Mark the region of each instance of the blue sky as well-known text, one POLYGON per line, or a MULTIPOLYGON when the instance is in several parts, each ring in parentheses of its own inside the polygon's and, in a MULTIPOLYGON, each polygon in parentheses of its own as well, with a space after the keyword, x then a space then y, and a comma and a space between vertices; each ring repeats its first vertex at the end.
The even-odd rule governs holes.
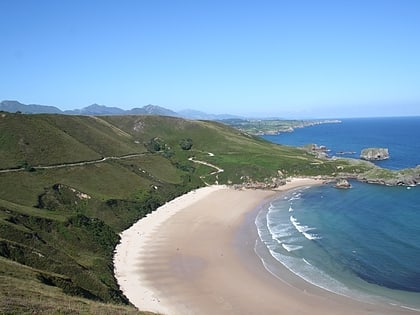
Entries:
POLYGON ((288 118, 420 115, 420 1, 415 0, 283 1, 182 1, 139 0, 135 1, 58 1, 0 0, 0 40, 0 100, 13 99, 23 102, 57 106, 62 109, 80 108, 95 103, 128 109, 153 104, 176 110, 189 108, 212 113, 227 113, 251 116, 276 116, 288 118))

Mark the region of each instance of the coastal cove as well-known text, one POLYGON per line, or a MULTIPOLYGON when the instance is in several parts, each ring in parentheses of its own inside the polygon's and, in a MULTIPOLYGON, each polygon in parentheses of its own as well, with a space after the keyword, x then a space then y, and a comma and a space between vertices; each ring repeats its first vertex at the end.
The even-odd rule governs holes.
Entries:
POLYGON ((3 136, 2 157, 0 165, 2 250, 1 272, 6 275, 1 292, 4 302, 0 303, 1 313, 21 313, 21 299, 26 301, 24 308, 58 313, 70 309, 92 309, 86 313, 95 313, 94 308, 126 309, 126 313, 136 310, 129 305, 101 305, 89 298, 108 303, 128 303, 116 280, 112 266, 113 252, 120 239, 119 234, 140 219, 171 200, 205 185, 217 183, 242 188, 281 188, 287 178, 315 176, 319 178, 330 178, 339 170, 353 174, 365 172, 370 169, 363 164, 354 164, 344 160, 320 160, 301 149, 277 145, 216 122, 206 121, 194 121, 162 116, 107 116, 33 115, 2 113, 0 128, 3 136), (77 299, 67 294, 69 290, 78 294, 77 299), (32 287, 36 287, 37 296, 33 294, 32 287))
POLYGON ((151 315, 420 315, 420 24, 420 1, 163 1, 5 1, 1 1, 2 67, 0 102, 0 314, 151 315))
MULTIPOLYGON (((273 313, 286 310, 303 314, 418 314, 420 308, 416 261, 420 260, 416 228, 420 223, 416 204, 420 204, 418 187, 390 187, 353 182, 351 190, 339 190, 315 180, 289 180, 279 191, 239 190, 218 186, 203 188, 183 196, 158 209, 156 213, 168 212, 156 223, 148 223, 146 230, 129 230, 123 233, 115 258, 116 274, 122 290, 139 309, 171 314, 242 314, 273 313), (124 233, 129 233, 128 239, 140 250, 132 252, 129 260, 121 261, 119 257, 129 255, 120 248, 127 239, 124 233), (130 260, 132 273, 123 273, 130 260)), ((339 138, 337 131, 327 130, 346 126, 346 119, 342 124, 320 125, 297 130, 293 133, 281 134, 277 138, 295 137, 293 145, 298 145, 299 133, 311 135, 310 143, 327 144, 333 153, 336 149, 326 135, 339 138), (315 138, 321 130, 326 136, 319 141, 315 138)), ((400 142, 387 137, 390 142, 373 141, 375 145, 390 147, 392 168, 416 166, 411 158, 389 144, 400 142)), ((413 147, 405 146, 405 152, 415 152, 418 144, 411 141, 413 147)), ((376 138, 372 133, 368 139, 353 133, 354 138, 369 141, 376 138)), ((372 144, 364 142, 352 145, 351 150, 372 144)), ((375 121, 387 125, 388 119, 375 121)), ((362 124, 360 130, 368 128, 362 124)))
MULTIPOLYGON (((305 314, 405 314, 417 313, 411 310, 386 305, 361 302, 326 291, 310 284, 295 275, 278 263, 276 265, 280 273, 270 274, 254 251, 255 243, 258 237, 254 221, 258 213, 274 198, 282 197, 285 192, 256 190, 236 190, 219 186, 213 186, 197 190, 172 201, 145 218, 123 233, 121 243, 117 248, 114 260, 116 276, 123 291, 139 309, 160 312, 164 314, 213 314, 217 313, 230 314, 270 314, 282 312, 305 314), (147 220, 147 230, 137 230, 143 220, 147 220), (164 216, 156 221, 151 218, 155 216, 164 216)), ((310 187, 322 187, 322 181, 298 179, 290 182, 280 189, 286 191, 292 189, 310 187)))

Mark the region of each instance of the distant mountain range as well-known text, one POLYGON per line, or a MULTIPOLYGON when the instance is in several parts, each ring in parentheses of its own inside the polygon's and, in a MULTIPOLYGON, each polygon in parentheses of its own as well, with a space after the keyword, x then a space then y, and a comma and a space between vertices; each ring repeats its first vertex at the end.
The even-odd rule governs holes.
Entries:
POLYGON ((190 119, 213 120, 219 120, 237 118, 241 118, 237 116, 225 114, 216 115, 188 109, 177 112, 171 110, 157 105, 149 105, 139 108, 133 108, 129 110, 125 110, 117 107, 111 107, 95 104, 82 108, 83 109, 67 110, 63 111, 54 106, 31 104, 26 105, 14 100, 5 100, 0 103, 0 111, 13 112, 11 113, 20 112, 26 114, 55 114, 78 115, 90 115, 94 116, 109 115, 156 115, 178 117, 190 119))

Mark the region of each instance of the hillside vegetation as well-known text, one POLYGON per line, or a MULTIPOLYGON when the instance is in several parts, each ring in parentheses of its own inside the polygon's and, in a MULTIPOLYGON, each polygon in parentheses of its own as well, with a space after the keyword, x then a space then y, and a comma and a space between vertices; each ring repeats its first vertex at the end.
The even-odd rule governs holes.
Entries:
POLYGON ((9 314, 19 313, 106 314, 133 314, 137 312, 128 302, 118 287, 113 274, 112 254, 119 239, 118 234, 137 220, 174 197, 206 184, 242 184, 246 182, 271 183, 280 178, 292 175, 333 175, 339 169, 348 173, 361 172, 363 167, 345 162, 320 160, 300 149, 276 145, 219 123, 206 121, 190 121, 177 118, 154 116, 107 116, 101 117, 52 115, 29 115, 0 113, 0 313, 9 314))

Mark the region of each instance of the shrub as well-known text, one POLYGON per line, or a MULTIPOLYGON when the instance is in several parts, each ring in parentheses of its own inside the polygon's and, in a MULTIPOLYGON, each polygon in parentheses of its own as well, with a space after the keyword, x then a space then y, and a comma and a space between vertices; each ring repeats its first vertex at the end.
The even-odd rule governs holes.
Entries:
POLYGON ((180 141, 180 145, 183 150, 190 150, 192 148, 193 142, 191 138, 186 138, 188 139, 183 139, 180 141))

